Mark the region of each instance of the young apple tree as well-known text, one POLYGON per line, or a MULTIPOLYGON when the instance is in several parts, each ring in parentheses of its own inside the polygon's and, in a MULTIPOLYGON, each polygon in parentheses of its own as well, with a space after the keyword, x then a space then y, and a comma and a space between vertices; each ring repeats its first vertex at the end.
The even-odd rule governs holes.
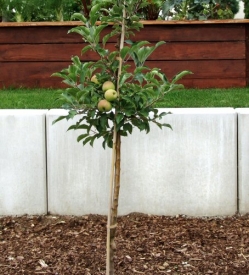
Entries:
POLYGON ((130 37, 143 26, 138 15, 140 10, 148 4, 147 0, 111 0, 103 1, 94 0, 88 18, 81 14, 74 14, 72 18, 80 20, 82 24, 71 29, 70 32, 78 33, 87 44, 82 50, 82 54, 92 50, 98 57, 98 62, 81 62, 78 56, 72 57, 72 64, 67 68, 52 75, 63 78, 63 82, 69 86, 62 94, 60 98, 64 103, 62 107, 68 110, 68 114, 58 118, 54 122, 64 119, 71 119, 77 117, 77 122, 70 126, 70 130, 84 129, 83 134, 78 135, 77 142, 82 141, 84 145, 88 143, 93 146, 95 139, 102 139, 104 148, 108 147, 112 148, 112 167, 110 183, 109 208, 107 226, 107 247, 106 274, 114 274, 114 254, 116 249, 115 238, 117 223, 120 182, 121 148, 121 138, 132 134, 134 127, 147 133, 150 131, 150 123, 155 123, 159 128, 171 126, 159 121, 166 113, 160 113, 155 107, 155 103, 162 99, 168 92, 184 87, 176 82, 190 72, 184 71, 176 75, 171 82, 166 77, 164 73, 158 68, 150 68, 145 64, 146 60, 164 41, 152 45, 147 41, 133 42, 130 37), (116 49, 112 51, 105 46, 109 38, 116 39, 116 49), (106 35, 101 35, 102 30, 111 25, 111 31, 106 35))

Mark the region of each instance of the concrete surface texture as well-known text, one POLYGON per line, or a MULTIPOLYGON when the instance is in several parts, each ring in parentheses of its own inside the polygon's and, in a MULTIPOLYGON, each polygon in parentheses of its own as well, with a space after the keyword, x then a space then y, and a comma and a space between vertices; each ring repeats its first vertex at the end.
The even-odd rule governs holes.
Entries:
POLYGON ((47 113, 47 145, 48 151, 47 155, 48 171, 48 209, 50 213, 57 214, 80 215, 89 213, 96 214, 106 214, 108 202, 108 190, 110 174, 111 150, 103 150, 101 141, 96 142, 93 149, 89 144, 83 147, 82 143, 77 143, 77 136, 83 133, 80 131, 66 131, 73 122, 64 120, 52 125, 53 121, 66 112, 59 110, 52 110, 47 113))
MULTIPOLYGON (((170 123, 174 129, 164 128, 160 130, 156 125, 151 125, 151 131, 148 135, 135 129, 133 135, 122 139, 121 182, 119 211, 120 215, 136 212, 148 213, 162 215, 171 215, 182 214, 194 216, 212 216, 233 215, 237 210, 237 187, 239 191, 239 208, 242 214, 249 212, 249 190, 248 186, 249 176, 248 170, 249 160, 249 133, 248 129, 249 117, 249 109, 213 108, 179 109, 164 110, 172 113, 163 118, 163 122, 170 123), (236 175, 239 170, 239 181, 236 175), (239 163, 237 168, 237 156, 239 163)), ((102 141, 98 139, 93 148, 89 145, 84 146, 76 141, 80 131, 66 131, 72 122, 64 120, 52 125, 52 121, 66 112, 62 110, 0 110, 0 215, 47 214, 80 215, 93 213, 98 214, 107 214, 109 180, 110 176, 111 149, 102 149, 102 141)))
POLYGON ((46 185, 46 171, 45 128, 45 110, 0 110, 0 191, 0 215, 13 215, 36 214, 43 214, 47 212, 46 185))
POLYGON ((123 140, 123 161, 121 199, 120 203, 121 213, 128 213, 134 211, 148 213, 169 215, 182 214, 197 216, 228 215, 236 212, 236 182, 237 178, 236 165, 237 158, 236 139, 236 115, 233 109, 172 109, 172 115, 165 116, 165 121, 173 126, 173 131, 164 127, 162 131, 156 127, 152 127, 150 135, 146 135, 137 132, 129 138, 123 140))
POLYGON ((238 187, 239 207, 239 211, 242 215, 249 212, 249 168, 248 170, 249 164, 249 126, 248 128, 249 122, 249 109, 247 108, 244 109, 240 108, 241 109, 236 109, 236 110, 238 114, 238 172, 239 170, 238 178, 238 183, 239 189, 238 187))
MULTIPOLYGON (((152 125, 150 135, 135 130, 133 135, 122 139, 122 160, 121 183, 119 211, 120 215, 136 212, 170 215, 183 214, 196 216, 233 215, 237 209, 237 114, 233 108, 211 109, 171 109, 172 114, 165 117, 164 121, 172 125, 173 131, 167 128, 161 130, 157 127, 152 125)), ((48 208, 51 213, 58 214, 69 214, 79 215, 92 213, 107 214, 108 189, 110 172, 110 150, 103 151, 100 140, 93 147, 87 146, 83 147, 76 139, 80 132, 74 131, 65 132, 71 122, 62 121, 55 125, 51 125, 52 121, 63 113, 59 110, 52 110, 47 113, 48 173, 48 208)))

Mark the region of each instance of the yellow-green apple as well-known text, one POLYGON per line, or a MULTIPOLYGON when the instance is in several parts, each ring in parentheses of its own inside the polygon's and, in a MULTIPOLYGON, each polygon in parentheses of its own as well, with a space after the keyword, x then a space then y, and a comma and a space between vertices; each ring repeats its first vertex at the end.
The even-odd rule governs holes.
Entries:
POLYGON ((105 99, 109 101, 113 101, 116 100, 118 95, 116 90, 112 89, 108 89, 105 93, 104 95, 105 99))
POLYGON ((96 75, 93 75, 91 78, 91 82, 94 82, 95 84, 99 84, 98 80, 96 75))
POLYGON ((103 83, 102 88, 102 89, 104 92, 108 90, 109 89, 115 89, 115 84, 114 86, 113 82, 109 81, 107 81, 103 83))
POLYGON ((110 102, 105 99, 103 99, 98 102, 98 106, 97 106, 99 111, 102 112, 107 112, 111 110, 112 108, 112 106, 110 102))

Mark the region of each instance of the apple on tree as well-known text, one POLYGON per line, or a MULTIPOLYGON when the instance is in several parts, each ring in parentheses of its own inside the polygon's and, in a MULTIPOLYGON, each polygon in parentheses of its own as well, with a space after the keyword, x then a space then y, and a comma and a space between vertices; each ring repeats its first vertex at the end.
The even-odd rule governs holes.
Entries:
POLYGON ((114 83, 110 81, 107 81, 103 83, 102 88, 102 89, 104 92, 110 89, 115 89, 115 87, 114 83))
POLYGON ((105 99, 109 101, 113 101, 116 100, 118 95, 116 90, 112 89, 108 89, 105 93, 104 95, 105 99))
POLYGON ((112 106, 110 102, 105 99, 103 99, 99 101, 97 106, 99 111, 102 112, 107 112, 111 110, 112 108, 112 106))

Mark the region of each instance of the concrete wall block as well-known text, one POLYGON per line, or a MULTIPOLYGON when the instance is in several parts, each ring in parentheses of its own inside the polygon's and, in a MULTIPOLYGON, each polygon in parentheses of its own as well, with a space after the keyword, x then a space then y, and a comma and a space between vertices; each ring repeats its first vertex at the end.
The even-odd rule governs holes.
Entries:
POLYGON ((230 215, 236 213, 237 187, 237 121, 237 116, 233 108, 209 109, 171 109, 172 114, 165 117, 165 121, 173 126, 173 131, 167 128, 161 130, 156 126, 152 127, 149 136, 138 132, 123 141, 124 152, 123 156, 121 198, 120 205, 123 213, 140 212, 167 215, 184 214, 196 216, 230 215))
POLYGON ((71 130, 67 132, 68 127, 74 122, 63 120, 53 125, 52 122, 61 115, 66 113, 62 110, 50 110, 47 114, 47 122, 48 170, 48 211, 54 214, 79 215, 88 214, 105 214, 107 213, 111 155, 111 149, 102 149, 102 141, 98 139, 93 148, 89 145, 83 146, 81 142, 77 143, 77 137, 83 132, 79 130, 71 130))
POLYGON ((47 213, 46 182, 46 151, 45 128, 45 116, 46 110, 0 110, 0 197, 0 215, 13 215, 36 214, 43 214, 47 213))
POLYGON ((249 126, 248 128, 249 122, 249 108, 239 108, 235 110, 238 114, 238 172, 239 170, 238 179, 239 204, 239 211, 242 215, 243 214, 249 213, 249 168, 248 170, 249 164, 249 126))
MULTIPOLYGON (((165 215, 183 214, 197 216, 232 215, 237 211, 237 113, 231 108, 199 108, 197 109, 171 109, 172 114, 165 117, 164 121, 172 125, 173 131, 167 128, 161 130, 156 126, 152 125, 150 135, 134 130, 134 135, 122 139, 122 150, 120 203, 119 210, 120 215, 137 212, 165 215)), ((79 215, 92 213, 101 214, 107 214, 108 191, 110 172, 111 150, 103 150, 101 145, 102 141, 98 141, 93 148, 88 145, 84 147, 75 141, 80 131, 65 131, 72 122, 62 121, 52 126, 52 121, 63 114, 63 110, 52 110, 47 113, 48 171, 48 207, 50 212, 56 214, 69 214, 79 215)))

